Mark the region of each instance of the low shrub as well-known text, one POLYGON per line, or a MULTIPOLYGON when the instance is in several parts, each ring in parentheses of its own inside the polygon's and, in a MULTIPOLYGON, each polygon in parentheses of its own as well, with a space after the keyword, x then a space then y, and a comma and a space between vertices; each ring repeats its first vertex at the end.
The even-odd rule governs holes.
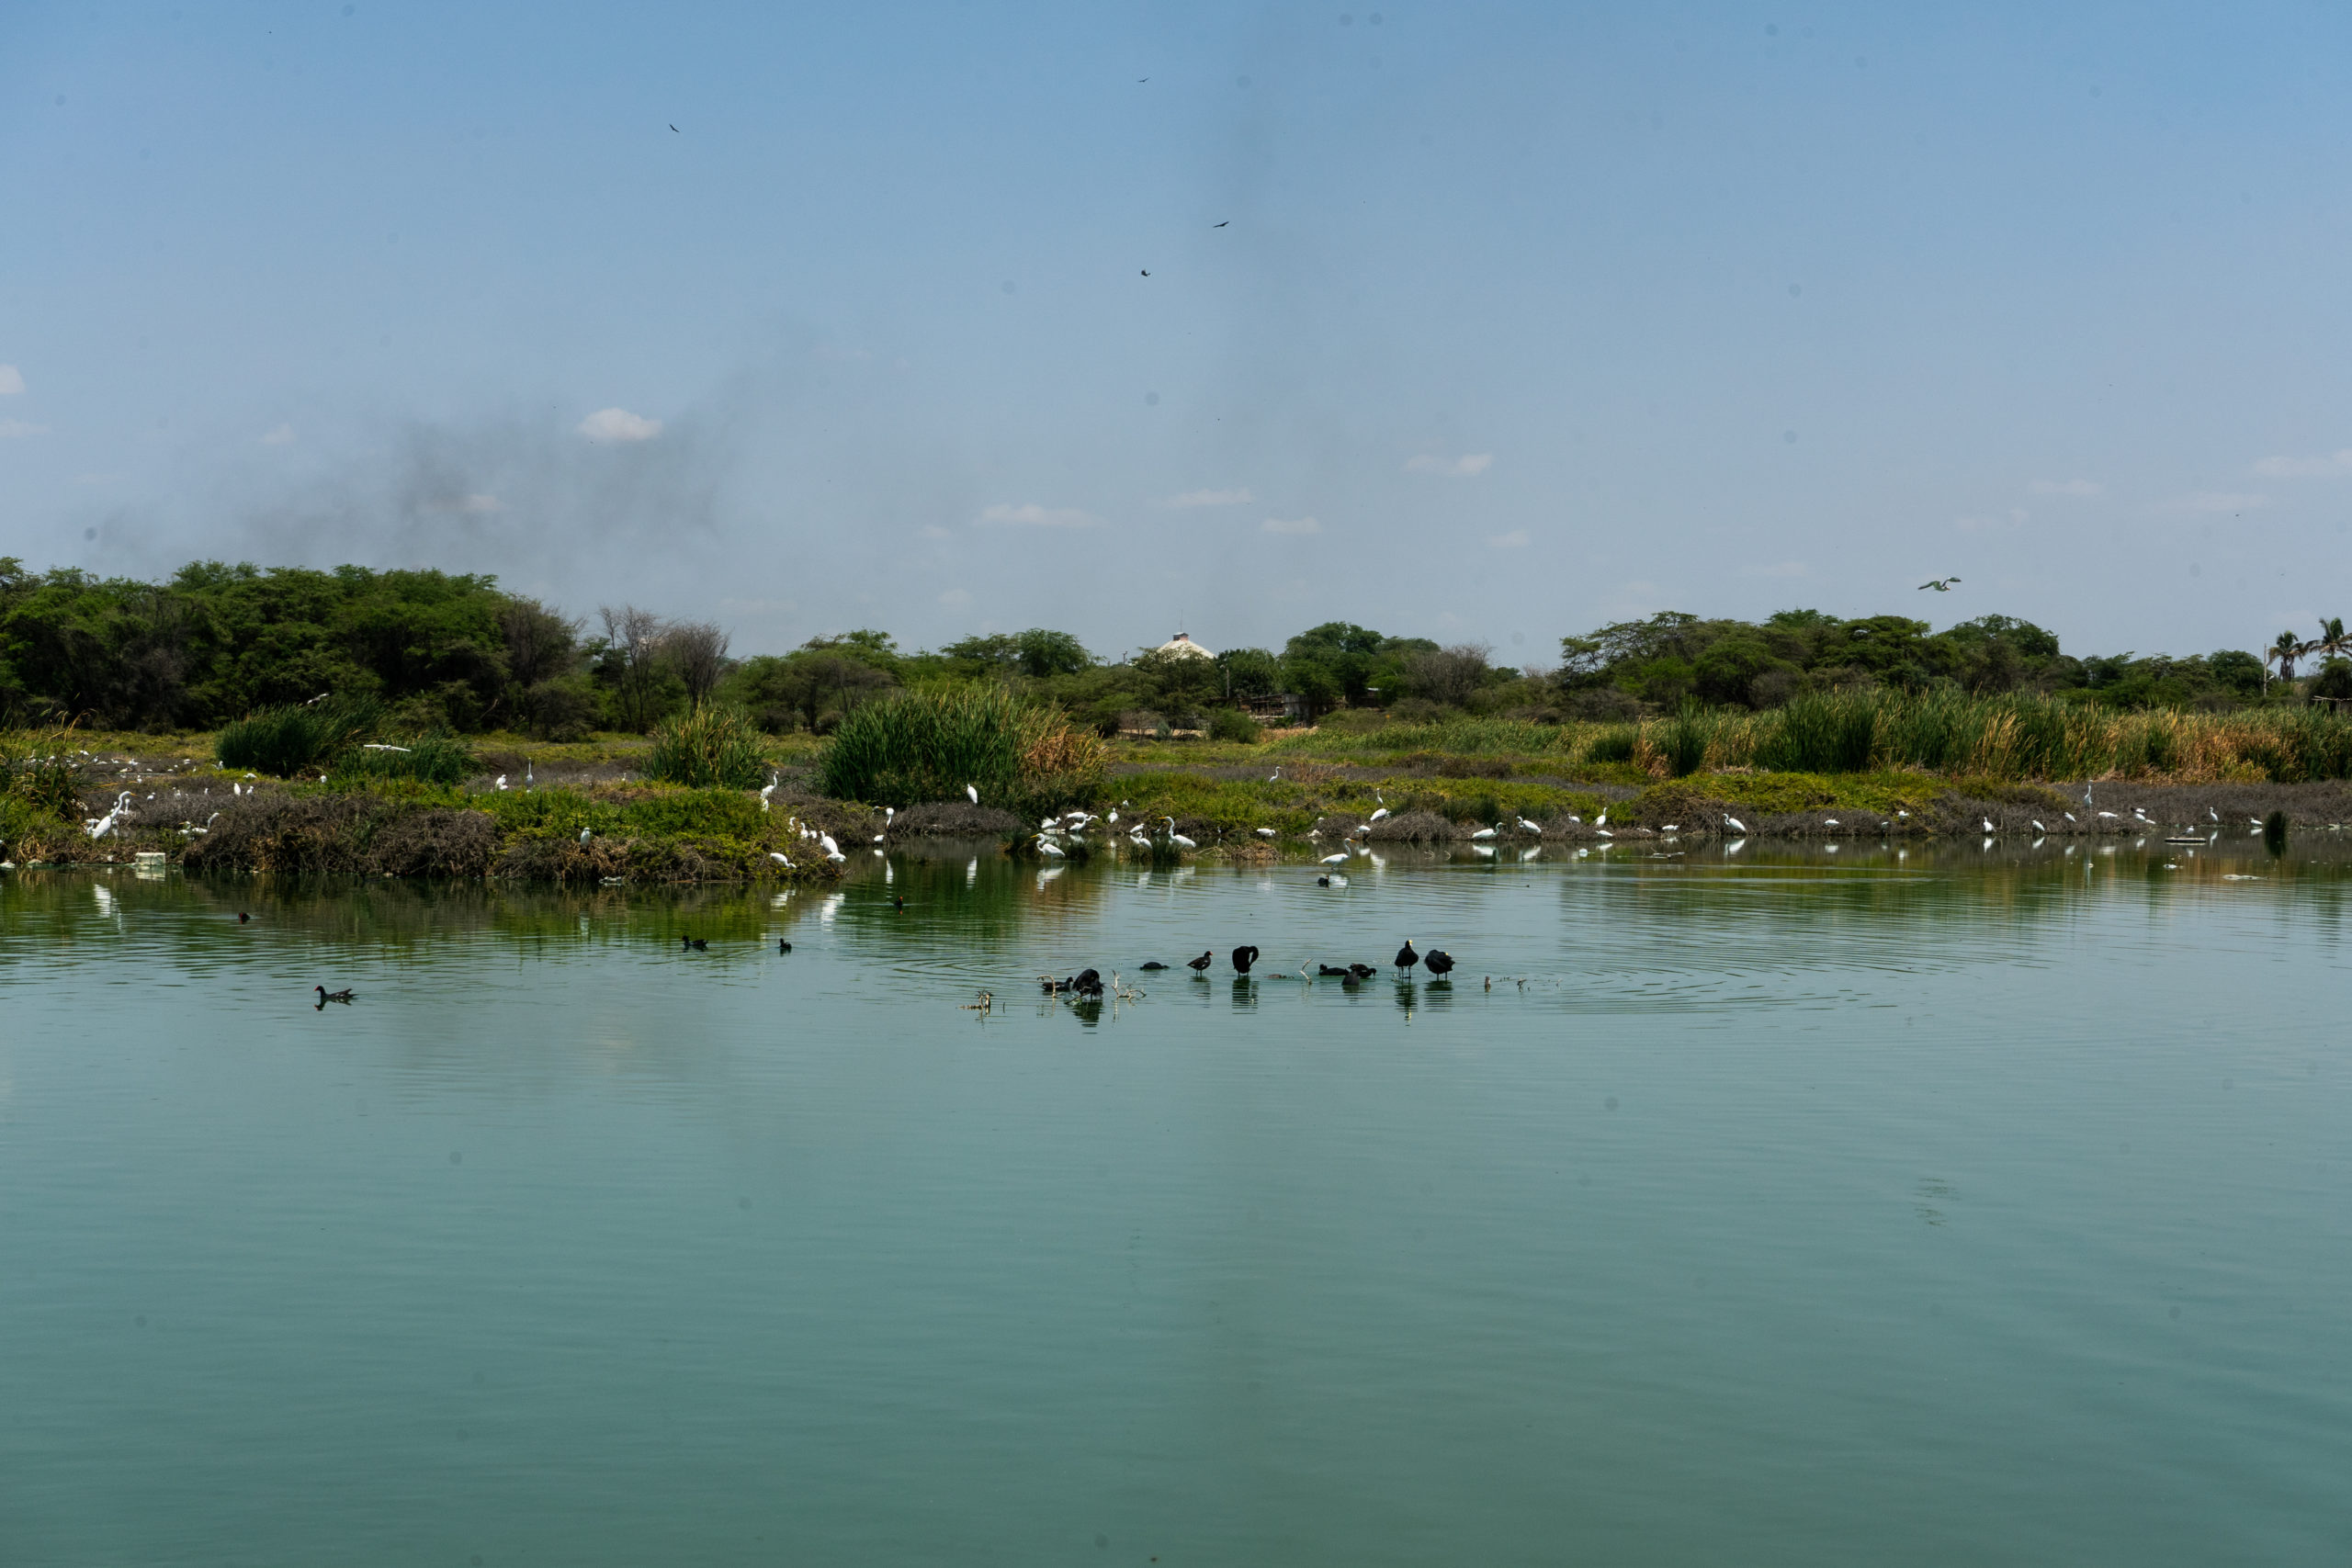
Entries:
POLYGON ((769 767, 755 724, 741 709, 710 703, 680 716, 656 724, 644 773, 647 779, 700 788, 756 789, 767 781, 769 767))
POLYGON ((371 697, 331 695, 310 703, 266 709, 223 728, 215 738, 215 755, 223 767, 247 769, 282 778, 326 768, 376 733, 385 718, 382 705, 371 697))
POLYGON ((480 771, 480 760, 465 743, 447 734, 430 734, 411 738, 405 745, 365 743, 345 754, 339 773, 359 779, 408 779, 440 784, 454 784, 480 771))
POLYGON ((1259 741, 1261 733, 1261 727, 1250 714, 1239 709, 1219 708, 1211 716, 1208 728, 1210 739, 1218 741, 1250 744, 1259 741))
POLYGON ((1102 786, 1107 759, 1098 737, 1075 729, 1055 710, 1027 706, 1000 685, 910 690, 862 705, 847 715, 817 761, 816 778, 820 793, 836 798, 903 806, 965 796, 967 786, 978 792, 980 804, 1010 809, 1023 818, 1096 796, 1102 786))

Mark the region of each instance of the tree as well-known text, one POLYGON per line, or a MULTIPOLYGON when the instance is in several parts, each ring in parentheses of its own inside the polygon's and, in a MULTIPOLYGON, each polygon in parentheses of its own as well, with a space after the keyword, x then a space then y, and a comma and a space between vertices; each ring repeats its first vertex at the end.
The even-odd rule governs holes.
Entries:
POLYGON ((2283 631, 2265 653, 2266 663, 2276 663, 2281 681, 2292 682, 2296 661, 2311 651, 2311 645, 2299 640, 2291 631, 2283 631))
POLYGON ((670 624, 662 634, 662 649, 685 686, 690 705, 699 709, 729 668, 728 653, 731 639, 728 633, 712 622, 677 622, 670 624))
POLYGON ((1282 690, 1283 669, 1279 659, 1267 649, 1252 648, 1230 649, 1217 655, 1216 661, 1223 679, 1227 696, 1241 700, 1272 695, 1282 690))
POLYGON ((665 626, 659 615, 628 604, 620 606, 600 606, 599 615, 604 629, 603 669, 614 690, 616 716, 624 728, 639 734, 650 729, 658 716, 662 671, 657 667, 665 626))
POLYGON ((1441 649, 1415 651, 1405 659, 1402 674, 1405 685, 1413 695, 1451 707, 1463 707, 1488 682, 1492 645, 1465 642, 1441 649))

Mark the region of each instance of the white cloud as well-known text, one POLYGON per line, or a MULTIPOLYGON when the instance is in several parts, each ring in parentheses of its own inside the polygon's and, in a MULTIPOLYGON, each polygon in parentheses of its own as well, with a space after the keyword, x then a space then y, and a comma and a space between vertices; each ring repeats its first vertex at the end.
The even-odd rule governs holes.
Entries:
POLYGON ((1322 531, 1319 520, 1312 515, 1295 519, 1266 518, 1261 525, 1261 531, 1272 534, 1299 536, 1318 534, 1322 531))
POLYGON ((918 536, 928 540, 943 540, 952 537, 951 531, 936 525, 928 525, 918 530, 918 536))
POLYGON ((1072 508, 1052 509, 1032 502, 1016 505, 1002 503, 993 504, 984 509, 978 518, 979 523, 1056 527, 1085 527, 1093 525, 1097 520, 1083 511, 1072 508))
POLYGON ((1742 569, 1743 576, 1781 579, 1809 576, 1810 567, 1803 561, 1788 560, 1776 563, 1747 566, 1742 569))
POLYGON ((261 445, 280 446, 292 444, 297 438, 289 423, 280 423, 259 437, 261 445))
POLYGON ((973 596, 967 591, 961 588, 951 588, 938 595, 938 602, 944 605, 954 606, 960 606, 970 604, 973 596))
POLYGON ((1453 457, 1427 455, 1416 456, 1408 460, 1404 467, 1407 472, 1430 474, 1458 478, 1476 478, 1485 473, 1493 462, 1493 454, 1470 454, 1453 457))
POLYGON ((1187 491, 1170 498, 1164 504, 1176 508, 1188 508, 1250 503, 1255 498, 1248 488, 1230 489, 1204 489, 1187 491))
POLYGON ((2199 491, 2177 499, 2168 504, 2172 510, 2209 513, 2237 513, 2266 507, 2270 501, 2267 495, 2256 493, 2199 491))
POLYGON ((0 439, 20 439, 49 434, 49 426, 11 419, 0 419, 0 439))
POLYGON ((2086 498, 2101 496, 2104 492, 2104 487, 2098 483, 2080 479, 2064 480, 2035 479, 2028 487, 2031 494, 2086 498))
POLYGON ((650 440, 659 435, 663 427, 662 421, 643 417, 620 408, 613 407, 598 411, 585 417, 576 428, 578 434, 593 441, 636 442, 650 440))
POLYGON ((1527 547, 1531 541, 1530 532, 1525 529, 1518 529, 1487 537, 1486 542, 1490 547, 1501 549, 1527 547))
POLYGON ((2023 525, 2030 518, 2030 513, 2021 508, 2011 508, 2004 514, 1964 516, 1955 519, 1955 526, 1964 532, 1977 532, 2015 529, 2023 525))
POLYGON ((20 370, 12 364, 0 364, 0 395, 20 395, 26 391, 26 385, 20 370))
POLYGON ((2352 449, 2344 449, 2330 455, 2317 457, 2299 458, 2278 456, 2262 458, 2253 466, 2253 472, 2263 477, 2280 478, 2311 477, 2341 477, 2352 474, 2352 449))

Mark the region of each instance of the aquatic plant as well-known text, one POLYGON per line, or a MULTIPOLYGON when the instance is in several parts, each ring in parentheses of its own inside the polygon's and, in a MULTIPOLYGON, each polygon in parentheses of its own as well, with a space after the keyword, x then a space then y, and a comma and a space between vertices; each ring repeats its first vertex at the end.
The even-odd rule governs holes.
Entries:
POLYGON ((763 749, 763 736, 749 715, 740 708, 718 704, 706 704, 654 726, 643 775, 650 780, 702 788, 756 789, 768 781, 769 765, 763 749))
POLYGON ((1057 710, 1026 705, 1001 685, 989 684, 912 690, 861 705, 846 715, 817 763, 818 788, 835 798, 901 805, 956 798, 976 788, 983 804, 1003 807, 1023 816, 1096 797, 1102 783, 1107 757, 1098 739, 1073 728, 1057 710))
POLYGON ((480 761, 471 749, 454 737, 441 732, 411 738, 398 745, 364 744, 344 754, 337 773, 355 779, 409 779, 441 784, 454 784, 480 771, 480 761))
POLYGON ((223 767, 246 769, 282 778, 325 768, 376 734, 385 716, 382 705, 370 696, 335 694, 304 704, 268 708, 223 728, 214 739, 215 755, 223 767))

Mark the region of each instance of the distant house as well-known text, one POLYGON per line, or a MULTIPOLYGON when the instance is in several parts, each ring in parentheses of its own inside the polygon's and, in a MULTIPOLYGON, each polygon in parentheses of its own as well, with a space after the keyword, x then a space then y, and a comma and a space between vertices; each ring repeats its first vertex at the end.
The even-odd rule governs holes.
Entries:
POLYGON ((1214 652, 1193 641, 1185 632, 1180 631, 1170 640, 1153 651, 1163 656, 1193 658, 1215 660, 1216 656, 1214 652))
POLYGON ((1279 693, 1243 698, 1243 704, 1252 717, 1262 722, 1273 722, 1288 725, 1304 723, 1306 717, 1305 698, 1299 694, 1279 693))

